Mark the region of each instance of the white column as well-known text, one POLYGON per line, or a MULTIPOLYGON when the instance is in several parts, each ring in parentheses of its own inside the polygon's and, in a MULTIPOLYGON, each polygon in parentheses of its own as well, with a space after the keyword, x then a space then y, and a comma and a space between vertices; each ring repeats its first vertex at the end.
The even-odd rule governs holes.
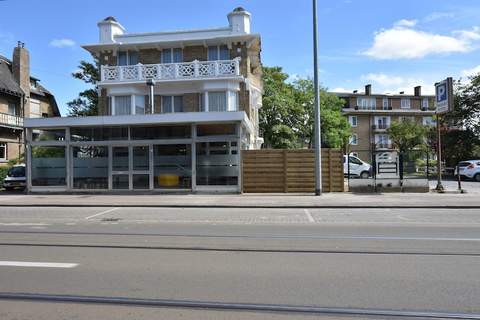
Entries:
POLYGON ((191 127, 192 144, 191 145, 191 167, 192 165, 191 171, 192 175, 191 176, 191 184, 192 192, 196 192, 197 187, 196 184, 196 176, 197 172, 196 167, 196 160, 197 155, 196 154, 196 144, 197 132, 197 128, 196 124, 192 124, 191 127))
POLYGON ((205 112, 209 112, 209 102, 208 91, 205 91, 204 96, 204 100, 205 98, 204 102, 205 106, 204 110, 205 112))

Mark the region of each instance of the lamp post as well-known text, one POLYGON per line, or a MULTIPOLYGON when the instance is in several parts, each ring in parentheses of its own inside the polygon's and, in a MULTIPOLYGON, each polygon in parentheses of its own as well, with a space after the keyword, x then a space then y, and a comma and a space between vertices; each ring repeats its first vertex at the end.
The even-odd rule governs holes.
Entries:
POLYGON ((313 33, 314 67, 314 90, 315 100, 314 104, 315 112, 315 132, 314 136, 315 148, 315 195, 319 196, 322 192, 322 179, 321 152, 321 141, 320 108, 319 80, 318 67, 318 56, 317 13, 317 0, 313 0, 313 33))

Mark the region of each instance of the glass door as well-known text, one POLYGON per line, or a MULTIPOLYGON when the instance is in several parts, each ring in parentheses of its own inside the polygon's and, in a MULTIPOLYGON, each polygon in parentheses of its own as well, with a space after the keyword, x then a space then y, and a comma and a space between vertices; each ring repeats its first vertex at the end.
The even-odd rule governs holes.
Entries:
POLYGON ((150 189, 150 178, 151 174, 150 169, 150 147, 147 145, 140 146, 132 146, 132 186, 134 190, 150 189))
POLYGON ((112 189, 117 190, 126 190, 130 189, 129 166, 129 147, 125 146, 117 147, 113 146, 111 154, 112 154, 112 174, 111 172, 112 180, 112 189))

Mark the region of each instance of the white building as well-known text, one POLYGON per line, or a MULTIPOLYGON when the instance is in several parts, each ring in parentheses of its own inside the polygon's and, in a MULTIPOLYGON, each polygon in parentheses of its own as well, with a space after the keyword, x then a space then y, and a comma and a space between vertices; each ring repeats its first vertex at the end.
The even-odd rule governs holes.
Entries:
POLYGON ((261 106, 262 87, 260 54, 261 48, 260 36, 251 32, 251 15, 242 8, 237 8, 228 15, 229 26, 223 28, 128 34, 124 27, 111 16, 99 22, 99 43, 82 46, 99 61, 100 71, 98 116, 71 118, 29 119, 24 122, 27 130, 28 191, 106 191, 110 190, 205 191, 228 191, 237 192, 241 191, 240 150, 259 148, 263 141, 258 134, 258 110, 261 106))

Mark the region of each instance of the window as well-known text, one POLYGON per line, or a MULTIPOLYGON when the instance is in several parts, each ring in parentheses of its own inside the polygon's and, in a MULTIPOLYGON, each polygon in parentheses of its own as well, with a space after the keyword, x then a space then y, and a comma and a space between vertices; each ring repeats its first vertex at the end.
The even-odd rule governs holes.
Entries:
POLYGON ((208 49, 208 59, 209 61, 222 60, 229 60, 230 58, 230 52, 227 46, 226 45, 222 45, 220 46, 209 46, 208 49))
POLYGON ((161 62, 164 63, 176 63, 183 62, 183 53, 181 48, 176 48, 172 49, 170 48, 168 49, 163 49, 161 55, 161 62))
POLYGON ((162 96, 162 113, 183 112, 183 96, 162 96))
POLYGON ((410 109, 410 99, 406 98, 402 98, 401 101, 401 108, 404 109, 410 109))
POLYGON ((6 161, 7 159, 7 147, 6 143, 0 143, 0 161, 6 161))
POLYGON ((74 189, 108 189, 108 169, 109 165, 108 160, 108 148, 104 146, 81 146, 81 147, 72 147, 73 157, 73 185, 74 189))
POLYGON ((138 55, 138 51, 119 51, 118 53, 117 62, 119 66, 131 65, 135 65, 139 63, 138 55))
POLYGON ((31 149, 31 177, 33 186, 66 186, 66 162, 65 147, 61 146, 33 146, 31 149))
POLYGON ((40 132, 32 136, 33 140, 34 141, 65 141, 65 129, 44 129, 38 131, 40 132))
POLYGON ((358 145, 358 135, 356 134, 352 134, 351 138, 350 136, 350 140, 349 144, 352 145, 358 145))
POLYGON ((375 124, 377 127, 377 129, 386 129, 389 127, 390 123, 390 117, 384 116, 376 116, 374 122, 375 120, 375 124))
POLYGON ((31 99, 30 102, 30 117, 33 118, 40 118, 41 116, 40 101, 31 99))
POLYGON ((145 114, 145 96, 141 95, 137 95, 136 97, 135 95, 135 114, 145 114))
POLYGON ((383 110, 388 110, 389 108, 389 99, 387 98, 383 98, 382 103, 383 110))
POLYGON ((357 105, 360 109, 364 109, 371 110, 376 108, 376 99, 374 98, 359 98, 361 97, 357 98, 357 105))
POLYGON ((16 103, 12 102, 9 102, 8 105, 8 114, 13 115, 17 115, 16 108, 16 103))
POLYGON ((429 99, 427 98, 423 98, 422 103, 422 108, 426 110, 429 108, 429 99))
POLYGON ((113 115, 130 115, 131 113, 131 96, 114 96, 114 102, 113 115))
POLYGON ((208 111, 213 112, 218 111, 227 111, 227 97, 226 92, 208 92, 208 111))
POLYGON ((349 116, 349 122, 352 127, 357 127, 358 121, 357 116, 349 116))

